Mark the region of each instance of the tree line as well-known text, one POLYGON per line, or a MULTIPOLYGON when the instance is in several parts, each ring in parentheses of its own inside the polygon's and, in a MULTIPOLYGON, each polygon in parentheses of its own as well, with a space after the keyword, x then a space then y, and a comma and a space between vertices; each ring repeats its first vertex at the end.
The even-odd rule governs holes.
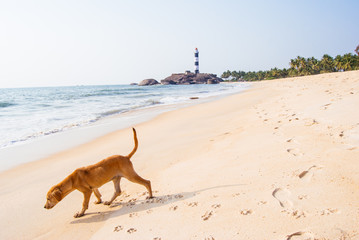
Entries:
POLYGON ((286 69, 286 68, 283 69, 273 68, 267 71, 257 71, 259 72, 251 71, 247 72, 243 71, 232 71, 226 70, 220 77, 226 79, 229 81, 248 81, 267 80, 281 78, 303 76, 324 73, 337 72, 355 70, 359 70, 359 45, 355 51, 357 55, 349 53, 342 55, 344 56, 339 55, 334 58, 327 54, 323 55, 322 59, 318 60, 314 57, 306 58, 299 56, 296 58, 290 60, 290 68, 286 69))

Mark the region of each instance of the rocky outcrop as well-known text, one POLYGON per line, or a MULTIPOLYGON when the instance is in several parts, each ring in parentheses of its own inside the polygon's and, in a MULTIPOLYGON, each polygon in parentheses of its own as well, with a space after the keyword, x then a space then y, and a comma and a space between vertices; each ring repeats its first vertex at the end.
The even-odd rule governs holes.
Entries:
POLYGON ((142 81, 137 85, 141 86, 156 85, 160 83, 156 80, 154 79, 153 79, 146 79, 142 81))
POLYGON ((180 85, 199 84, 217 84, 223 81, 220 77, 219 79, 215 74, 202 73, 198 73, 198 74, 186 72, 187 73, 173 74, 163 80, 161 80, 161 84, 166 85, 180 85))

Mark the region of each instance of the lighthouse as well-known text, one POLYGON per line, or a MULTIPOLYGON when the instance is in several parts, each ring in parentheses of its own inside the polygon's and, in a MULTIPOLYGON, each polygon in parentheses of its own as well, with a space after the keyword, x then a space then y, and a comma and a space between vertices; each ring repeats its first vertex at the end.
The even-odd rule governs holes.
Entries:
POLYGON ((197 48, 195 48, 194 57, 194 70, 195 74, 199 73, 199 52, 197 48))

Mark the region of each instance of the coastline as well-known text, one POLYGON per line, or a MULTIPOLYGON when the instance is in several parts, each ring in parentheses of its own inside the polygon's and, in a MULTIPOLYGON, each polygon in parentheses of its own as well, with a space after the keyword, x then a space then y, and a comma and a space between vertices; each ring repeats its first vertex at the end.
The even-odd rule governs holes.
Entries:
POLYGON ((143 122, 148 121, 165 112, 174 110, 194 105, 212 101, 231 95, 242 92, 248 88, 250 84, 240 84, 244 87, 239 91, 206 97, 196 98, 190 101, 177 103, 151 106, 135 109, 118 114, 111 115, 101 119, 93 123, 71 129, 58 132, 47 136, 43 136, 7 147, 0 149, 0 159, 12 159, 12 161, 3 161, 0 165, 0 172, 8 170, 19 165, 43 159, 52 155, 87 143, 112 132, 124 129, 143 122), (34 149, 42 149, 38 151, 34 151, 34 149))
MULTIPOLYGON (((128 128, 109 133, 92 141, 53 155, 39 161, 28 163, 0 173, 0 195, 5 203, 0 208, 2 215, 0 222, 4 229, 0 234, 1 239, 64 239, 68 238, 79 239, 191 239, 294 239, 298 237, 316 239, 358 238, 357 225, 359 218, 357 200, 359 196, 357 189, 359 182, 359 168, 356 163, 359 149, 359 114, 355 110, 359 101, 359 71, 352 71, 253 83, 253 87, 243 92, 213 101, 165 112, 147 121, 135 124, 139 139, 139 148, 132 160, 136 171, 143 177, 151 180, 156 198, 153 202, 146 202, 143 187, 123 180, 121 186, 124 192, 111 207, 91 204, 86 216, 73 220, 72 215, 81 208, 82 194, 74 191, 57 205, 54 209, 47 211, 43 209, 46 193, 51 186, 59 182, 76 168, 94 163, 112 154, 127 154, 133 147, 131 132, 128 128), (182 229, 179 233, 173 226, 178 226, 182 229), (135 205, 127 205, 130 200, 135 205)), ((99 189, 105 200, 114 192, 112 182, 99 189)))

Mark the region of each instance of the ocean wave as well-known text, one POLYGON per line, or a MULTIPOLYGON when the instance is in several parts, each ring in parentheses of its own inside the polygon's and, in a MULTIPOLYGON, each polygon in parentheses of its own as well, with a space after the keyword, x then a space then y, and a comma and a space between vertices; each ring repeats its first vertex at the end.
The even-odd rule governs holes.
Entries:
POLYGON ((41 88, 36 91, 32 89, 16 89, 6 93, 0 101, 0 109, 9 108, 4 111, 1 117, 2 121, 13 124, 4 124, 0 127, 0 131, 5 133, 0 142, 0 149, 12 145, 40 137, 55 134, 70 129, 88 125, 96 122, 107 117, 116 116, 129 111, 157 106, 169 105, 181 103, 189 102, 191 97, 202 98, 211 97, 228 93, 237 92, 245 87, 242 85, 226 85, 190 85, 180 86, 164 85, 141 87, 121 85, 115 86, 94 86, 74 87, 52 88, 41 88), (11 108, 16 105, 19 106, 11 108))
POLYGON ((100 114, 100 117, 105 117, 117 114, 122 113, 126 111, 125 109, 116 109, 112 110, 106 111, 100 114))
POLYGON ((14 106, 18 104, 6 102, 0 102, 0 108, 4 108, 14 106))
POLYGON ((41 108, 45 108, 52 107, 52 105, 43 103, 44 104, 37 104, 36 106, 41 108))
POLYGON ((161 104, 161 102, 157 100, 153 99, 149 99, 145 101, 145 106, 150 106, 154 105, 161 104))
POLYGON ((80 98, 95 97, 100 97, 105 96, 103 97, 110 96, 114 96, 125 95, 129 93, 122 91, 107 91, 105 92, 97 92, 84 94, 80 95, 79 99, 80 98))
POLYGON ((163 95, 160 93, 142 93, 140 94, 135 94, 127 96, 125 97, 128 98, 136 98, 138 99, 142 98, 155 97, 163 95))
POLYGON ((184 102, 188 100, 189 100, 190 97, 177 97, 179 96, 175 97, 173 97, 167 96, 169 97, 165 97, 160 99, 160 103, 165 104, 174 104, 184 102))
POLYGON ((64 126, 50 129, 45 129, 47 130, 35 132, 31 134, 24 135, 20 137, 12 139, 11 141, 0 143, 0 149, 3 148, 14 145, 15 144, 27 142, 30 140, 32 140, 36 139, 40 137, 48 136, 54 134, 66 131, 72 129, 87 125, 91 123, 96 122, 99 118, 97 119, 90 119, 81 121, 74 123, 65 124, 64 126))
POLYGON ((123 88, 119 89, 102 89, 97 91, 86 93, 83 94, 79 96, 80 98, 93 97, 100 97, 105 96, 103 97, 112 96, 118 96, 134 94, 138 95, 140 93, 144 93, 148 91, 148 89, 136 88, 123 88))

